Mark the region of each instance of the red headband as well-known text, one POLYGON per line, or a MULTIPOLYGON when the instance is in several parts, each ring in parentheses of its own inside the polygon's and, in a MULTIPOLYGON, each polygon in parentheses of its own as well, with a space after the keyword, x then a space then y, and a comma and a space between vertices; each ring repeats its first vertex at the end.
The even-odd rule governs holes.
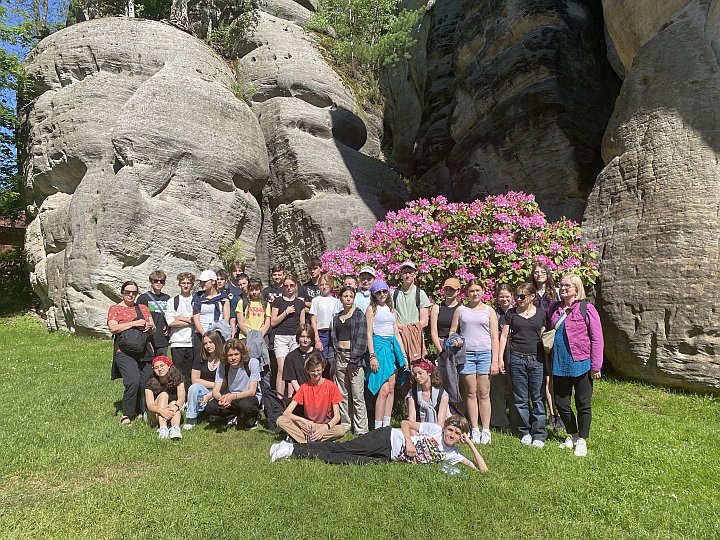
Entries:
POLYGON ((418 367, 423 369, 431 374, 436 370, 436 366, 433 363, 426 359, 420 359, 411 362, 411 367, 418 367))
POLYGON ((166 356, 160 355, 161 356, 157 356, 152 360, 151 364, 153 367, 156 362, 162 362, 166 363, 169 367, 173 365, 173 363, 171 359, 166 356))

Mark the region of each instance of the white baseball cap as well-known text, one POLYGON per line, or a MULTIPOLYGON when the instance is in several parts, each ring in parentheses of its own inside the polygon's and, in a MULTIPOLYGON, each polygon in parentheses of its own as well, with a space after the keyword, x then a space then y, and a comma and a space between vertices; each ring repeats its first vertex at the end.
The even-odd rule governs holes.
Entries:
POLYGON ((204 270, 200 275, 198 279, 200 281, 217 280, 217 276, 215 272, 211 270, 204 270))

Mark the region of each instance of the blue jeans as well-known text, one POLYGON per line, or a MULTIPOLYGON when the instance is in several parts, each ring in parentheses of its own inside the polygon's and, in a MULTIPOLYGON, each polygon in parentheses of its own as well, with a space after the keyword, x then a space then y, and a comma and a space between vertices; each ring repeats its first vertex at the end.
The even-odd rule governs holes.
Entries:
POLYGON ((190 386, 188 392, 186 418, 189 419, 197 419, 198 413, 203 411, 205 407, 199 407, 199 403, 205 395, 211 393, 211 389, 207 388, 201 384, 195 383, 190 386))
POLYGON ((511 352, 509 368, 512 386, 514 406, 517 412, 518 430, 521 437, 530 434, 533 440, 545 441, 547 437, 546 424, 546 413, 543 402, 543 392, 544 366, 542 360, 532 355, 525 355, 511 352), (532 410, 529 409, 529 402, 532 402, 532 410))

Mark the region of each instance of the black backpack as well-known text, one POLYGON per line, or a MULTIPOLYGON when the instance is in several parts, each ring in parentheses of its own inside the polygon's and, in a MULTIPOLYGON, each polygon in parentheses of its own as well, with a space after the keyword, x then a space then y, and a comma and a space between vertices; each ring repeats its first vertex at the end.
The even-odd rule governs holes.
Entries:
POLYGON ((267 429, 275 433, 281 433, 282 431, 277 425, 277 421, 290 403, 290 399, 286 396, 279 398, 274 388, 266 380, 261 380, 262 398, 262 405, 267 423, 267 429))

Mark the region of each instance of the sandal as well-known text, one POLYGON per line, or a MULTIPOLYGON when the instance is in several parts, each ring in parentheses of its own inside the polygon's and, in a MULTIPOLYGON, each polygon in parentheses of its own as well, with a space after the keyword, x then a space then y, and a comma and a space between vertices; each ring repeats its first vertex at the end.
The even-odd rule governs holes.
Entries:
POLYGON ((121 420, 120 421, 120 425, 124 426, 128 426, 131 425, 131 418, 128 416, 122 416, 121 420))

